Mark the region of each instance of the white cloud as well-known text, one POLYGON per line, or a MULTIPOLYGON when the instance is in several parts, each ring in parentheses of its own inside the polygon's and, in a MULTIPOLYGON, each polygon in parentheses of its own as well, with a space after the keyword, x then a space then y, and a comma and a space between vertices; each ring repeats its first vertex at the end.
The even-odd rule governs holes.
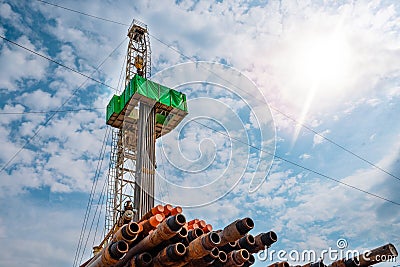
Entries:
MULTIPOLYGON (((13 105, 6 104, 3 108, 4 109, 0 109, 0 113, 20 113, 24 111, 25 109, 25 107, 19 104, 13 105)), ((13 114, 8 114, 2 116, 0 123, 4 125, 10 124, 11 122, 16 121, 21 119, 21 115, 19 114, 11 115, 13 114)))
MULTIPOLYGON (((32 55, 28 52, 16 47, 12 47, 5 43, 5 44, 0 52, 0 64, 4 67, 0 73, 0 89, 5 89, 9 91, 22 91, 25 89, 19 87, 23 79, 28 79, 41 80, 45 78, 46 74, 45 70, 49 64, 47 60, 32 55)), ((21 36, 16 42, 33 50, 37 50, 26 36, 21 36)), ((46 54, 41 48, 37 51, 42 54, 46 54)))
POLYGON ((11 6, 9 4, 5 3, 0 3, 0 17, 2 17, 4 19, 11 20, 15 22, 20 16, 12 10, 11 6))
POLYGON ((369 99, 365 102, 372 107, 374 107, 378 105, 382 102, 380 99, 376 98, 371 98, 373 99, 369 99))
POLYGON ((32 110, 37 111, 45 111, 57 108, 61 105, 61 99, 53 96, 51 94, 40 89, 39 89, 32 92, 28 92, 24 93, 19 97, 17 99, 21 101, 21 103, 28 107, 32 110))
POLYGON ((372 135, 369 137, 370 142, 371 141, 374 141, 376 137, 376 133, 372 135))
POLYGON ((389 91, 389 98, 395 98, 400 96, 400 87, 392 87, 389 91))
POLYGON ((323 131, 318 134, 315 134, 313 140, 313 147, 314 147, 324 142, 326 140, 322 137, 326 137, 326 135, 327 135, 331 132, 328 128, 327 130, 323 131))
POLYGON ((300 154, 299 159, 306 160, 311 158, 313 157, 309 154, 305 153, 301 155, 300 154))

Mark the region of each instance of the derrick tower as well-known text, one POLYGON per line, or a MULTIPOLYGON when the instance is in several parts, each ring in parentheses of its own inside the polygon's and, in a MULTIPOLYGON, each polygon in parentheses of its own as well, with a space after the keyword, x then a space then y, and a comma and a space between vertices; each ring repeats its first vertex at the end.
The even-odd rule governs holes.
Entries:
POLYGON ((149 80, 151 72, 151 53, 149 36, 147 26, 134 19, 128 31, 129 41, 126 60, 125 83, 125 88, 121 95, 114 95, 107 106, 106 123, 113 127, 112 142, 108 175, 108 186, 105 225, 105 237, 99 246, 95 248, 95 252, 105 245, 119 227, 133 219, 137 220, 154 206, 155 181, 155 145, 156 139, 169 132, 178 125, 187 114, 186 95, 149 80))

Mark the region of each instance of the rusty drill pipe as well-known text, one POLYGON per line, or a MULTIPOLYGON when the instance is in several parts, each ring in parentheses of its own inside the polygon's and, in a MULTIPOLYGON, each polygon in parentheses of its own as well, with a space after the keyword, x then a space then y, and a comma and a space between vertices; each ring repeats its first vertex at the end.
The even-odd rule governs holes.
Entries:
POLYGON ((116 264, 125 254, 128 250, 128 244, 124 241, 121 241, 123 240, 111 243, 102 251, 101 256, 97 257, 94 261, 90 262, 85 266, 87 267, 107 267, 116 264))
POLYGON ((184 226, 183 226, 180 231, 176 234, 176 237, 178 237, 182 239, 182 238, 186 238, 188 234, 188 231, 186 227, 184 226))
POLYGON ((184 225, 177 234, 168 240, 166 241, 164 246, 175 243, 182 243, 186 246, 187 245, 186 242, 188 234, 188 231, 186 227, 184 225))
POLYGON ((215 247, 209 251, 209 254, 208 254, 202 258, 201 258, 204 262, 209 263, 210 263, 216 259, 218 258, 219 254, 219 249, 216 247, 215 247))
POLYGON ((193 229, 189 231, 188 230, 188 234, 186 240, 187 238, 187 244, 185 245, 189 245, 188 244, 204 234, 203 230, 199 228, 195 228, 197 229, 193 229))
POLYGON ((218 258, 221 263, 226 263, 226 262, 228 258, 227 254, 225 252, 221 251, 220 250, 218 258))
POLYGON ((143 229, 141 234, 143 237, 149 234, 150 231, 155 229, 165 218, 163 214, 157 214, 152 216, 148 219, 144 220, 138 223, 140 224, 143 229))
POLYGON ((366 267, 377 263, 386 261, 398 256, 398 252, 393 244, 390 243, 374 249, 370 251, 365 253, 359 257, 360 267, 366 267))
POLYGON ((157 214, 161 214, 164 213, 165 209, 164 211, 164 206, 160 205, 156 205, 158 206, 153 207, 150 211, 143 215, 141 219, 137 222, 141 222, 147 220, 151 217, 157 214))
MULTIPOLYGON (((104 266, 99 263, 100 262, 105 262, 112 261, 112 259, 111 255, 115 255, 117 253, 110 253, 111 246, 112 247, 113 247, 117 246, 117 250, 119 248, 121 252, 125 254, 127 250, 127 248, 125 252, 125 248, 123 243, 126 243, 126 244, 128 248, 128 245, 125 241, 121 240, 122 241, 118 241, 112 242, 95 255, 95 256, 82 266, 88 267, 93 265, 91 264, 95 264, 92 266, 104 266), (122 243, 118 243, 118 242, 122 242, 122 243), (100 258, 104 257, 104 259, 100 258), (97 262, 96 263, 96 264, 93 263, 97 262)), ((115 251, 114 247, 111 251, 115 251)))
POLYGON ((245 219, 238 220, 232 223, 227 226, 220 232, 219 231, 219 235, 221 239, 220 245, 224 245, 228 243, 229 242, 233 242, 239 239, 245 235, 247 233, 254 227, 254 223, 252 219, 250 218, 243 218, 245 219))
POLYGON ((329 267, 367 267, 374 264, 385 261, 390 260, 399 255, 394 245, 390 243, 374 249, 363 254, 358 257, 356 257, 347 260, 343 259, 336 261, 329 265, 329 267))
POLYGON ((188 233, 187 229, 183 226, 176 235, 165 241, 164 241, 155 247, 153 248, 151 253, 152 255, 156 255, 163 249, 169 245, 177 243, 183 243, 186 247, 186 244, 182 241, 185 241, 188 233))
POLYGON ((171 244, 172 243, 176 243, 180 242, 185 239, 186 239, 188 235, 188 231, 186 227, 182 227, 178 233, 173 237, 169 240, 167 241, 171 244))
POLYGON ((255 240, 254 236, 250 234, 246 234, 245 236, 238 240, 238 248, 242 249, 251 250, 255 245, 255 240))
POLYGON ((186 246, 185 242, 188 235, 188 231, 186 227, 184 226, 183 226, 176 235, 171 238, 160 244, 160 249, 165 247, 168 245, 175 243, 182 243, 186 246))
POLYGON ((131 259, 136 255, 144 252, 149 251, 164 241, 168 240, 179 232, 183 225, 185 225, 186 221, 185 217, 181 214, 177 214, 168 218, 158 225, 156 229, 134 246, 127 252, 125 257, 118 262, 114 267, 122 267, 127 264, 127 262, 131 259))
POLYGON ((254 246, 248 249, 248 250, 251 254, 256 253, 260 251, 265 249, 265 247, 269 247, 270 246, 277 241, 277 236, 275 232, 271 231, 266 233, 261 233, 254 237, 255 241, 255 242, 254 246))
POLYGON ((319 262, 315 262, 307 263, 308 264, 301 266, 304 267, 326 267, 326 265, 322 262, 324 261, 317 261, 319 262))
POLYGON ((360 264, 358 257, 354 257, 356 258, 348 259, 341 259, 333 262, 328 266, 331 267, 352 267, 356 266, 358 267, 360 264))
POLYGON ((270 265, 267 267, 290 267, 289 263, 285 261, 281 262, 277 262, 270 265))
POLYGON ((199 259, 193 260, 188 263, 189 264, 184 265, 184 267, 194 267, 203 266, 207 266, 213 263, 219 256, 219 249, 216 247, 212 248, 207 255, 199 259))
POLYGON ((128 266, 129 267, 148 267, 152 266, 153 260, 153 259, 150 253, 146 252, 143 253, 138 255, 137 255, 131 260, 128 266))
POLYGON ((181 243, 175 243, 177 244, 172 244, 168 246, 158 253, 153 262, 154 263, 154 267, 171 266, 175 266, 177 261, 180 261, 184 256, 186 252, 187 251, 185 246, 181 243))
POLYGON ((246 261, 248 260, 250 256, 249 252, 245 249, 239 249, 241 250, 236 250, 231 252, 228 254, 228 258, 226 263, 224 266, 230 267, 243 266, 246 261))
POLYGON ((220 243, 220 238, 218 234, 214 232, 210 232, 210 233, 204 235, 196 239, 189 243, 188 247, 188 251, 186 257, 190 260, 202 258, 202 257, 206 256, 209 252, 211 250, 215 247, 220 243))
POLYGON ((227 261, 227 257, 228 257, 226 253, 223 251, 219 251, 218 259, 214 260, 215 261, 208 266, 213 267, 220 267, 224 266, 227 261))
POLYGON ((360 264, 359 260, 357 257, 355 258, 344 260, 344 265, 347 267, 358 267, 360 264))
POLYGON ((129 244, 133 242, 137 237, 140 232, 142 231, 142 227, 138 224, 135 222, 131 222, 128 224, 126 224, 119 229, 114 235, 112 241, 114 242, 122 240, 128 243, 129 244))
POLYGON ((275 232, 271 231, 269 232, 260 234, 255 237, 256 243, 260 241, 263 245, 268 247, 270 246, 277 241, 277 236, 275 232))
MULTIPOLYGON (((253 254, 251 254, 250 253, 249 258, 243 265, 243 267, 248 267, 254 264, 255 262, 255 258, 253 254)), ((287 267, 289 267, 288 265, 287 267)))
POLYGON ((173 265, 176 267, 180 267, 185 265, 194 260, 199 259, 209 254, 209 250, 210 251, 219 244, 220 240, 220 238, 218 234, 214 232, 210 232, 210 233, 204 235, 192 241, 187 247, 187 251, 185 257, 175 264, 173 265))
POLYGON ((238 242, 237 240, 233 242, 229 242, 223 246, 221 246, 218 248, 226 253, 229 253, 234 250, 238 249, 238 242))

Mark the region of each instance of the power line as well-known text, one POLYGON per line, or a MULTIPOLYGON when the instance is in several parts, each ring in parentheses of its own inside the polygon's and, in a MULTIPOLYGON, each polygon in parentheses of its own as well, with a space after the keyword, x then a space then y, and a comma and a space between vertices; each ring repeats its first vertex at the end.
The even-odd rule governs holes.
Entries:
MULTIPOLYGON (((102 190, 100 194, 100 196, 97 204, 98 208, 100 205, 104 205, 105 200, 105 196, 108 194, 106 193, 107 187, 107 179, 105 179, 104 182, 102 190)), ((93 238, 92 247, 96 246, 95 245, 97 234, 100 222, 101 214, 102 214, 102 210, 101 208, 97 219, 97 221, 95 231, 93 238)), ((96 211, 97 213, 97 208, 96 211)))
POLYGON ((15 115, 32 114, 39 114, 58 113, 63 113, 72 112, 87 111, 104 110, 104 108, 83 108, 81 109, 76 109, 58 110, 39 111, 31 111, 13 112, 0 112, 0 115, 15 115))
MULTIPOLYGON (((106 187, 106 179, 105 179, 100 196, 98 200, 98 203, 95 210, 88 233, 85 243, 83 246, 83 248, 81 256, 79 260, 80 261, 76 263, 82 262, 83 257, 87 247, 87 244, 89 240, 90 234, 92 230, 97 213, 99 210, 99 217, 100 219, 101 210, 100 206, 101 207, 100 203, 102 199, 104 196, 104 191, 106 187)), ((108 140, 110 133, 110 131, 108 131, 107 137, 103 142, 103 153, 101 157, 100 164, 98 164, 97 173, 97 177, 96 186, 97 188, 97 183, 99 179, 100 174, 102 167, 103 162, 106 151, 106 140, 108 140)), ((96 228, 96 232, 97 232, 98 222, 99 224, 99 219, 98 219, 96 228)), ((93 204, 94 196, 94 194, 92 198, 92 202, 91 206, 93 204)))
POLYGON ((62 9, 66 10, 83 15, 93 18, 117 24, 125 26, 130 26, 130 25, 123 23, 108 19, 100 17, 86 13, 72 9, 62 6, 52 3, 40 0, 36 0, 38 1, 48 5, 54 6, 62 9))
MULTIPOLYGON (((88 202, 86 208, 84 219, 81 229, 80 235, 77 248, 75 254, 73 265, 74 267, 78 262, 80 259, 79 260, 79 256, 81 252, 83 239, 84 237, 92 206, 97 185, 102 164, 104 158, 107 139, 108 139, 110 130, 107 128, 104 134, 102 145, 99 156, 100 160, 97 164, 97 165, 93 181, 91 187, 91 189, 88 202)), ((90 233, 90 230, 87 238, 88 240, 90 233)), ((83 256, 85 250, 83 250, 82 255, 83 256)), ((97 210, 96 208, 96 212, 97 214, 97 210)))
POLYGON ((116 89, 102 82, 74 69, 63 64, 51 58, 41 54, 24 46, 13 41, 5 37, 0 35, 0 38, 12 44, 30 52, 51 62, 56 64, 73 72, 93 81, 103 85, 110 88, 114 90, 116 90, 116 89))
POLYGON ((262 148, 257 147, 239 139, 217 130, 204 124, 197 121, 192 121, 202 126, 229 138, 237 141, 250 147, 255 149, 266 153, 281 160, 308 171, 341 184, 372 196, 391 203, 400 206, 400 203, 394 201, 381 196, 362 189, 339 180, 307 167, 301 165, 295 162, 270 152, 262 149, 262 148))
POLYGON ((289 119, 298 124, 304 128, 310 131, 319 136, 325 140, 335 145, 345 151, 377 169, 398 180, 400 180, 400 178, 393 174, 389 172, 370 161, 353 152, 340 144, 329 138, 324 136, 324 135, 317 132, 309 126, 303 123, 301 123, 296 120, 292 117, 288 115, 287 115, 278 109, 272 106, 270 108, 276 111, 285 117, 289 119))
MULTIPOLYGON (((337 146, 347 152, 355 156, 361 160, 369 164, 375 168, 385 173, 398 180, 400 180, 400 178, 390 173, 377 165, 353 152, 343 146, 332 140, 315 131, 308 126, 303 123, 299 122, 295 119, 276 108, 273 108, 274 110, 288 118, 297 123, 306 129, 310 130, 317 135, 323 138, 329 142, 337 146)), ((294 165, 310 171, 321 176, 347 186, 353 188, 357 190, 387 201, 400 206, 400 203, 395 202, 369 192, 358 188, 348 184, 341 181, 318 172, 286 159, 276 156, 278 158, 294 165)), ((61 8, 66 10, 84 15, 98 19, 122 25, 129 26, 128 24, 122 23, 116 21, 95 16, 82 12, 57 5, 46 2, 41 0, 36 0, 38 1, 61 8)), ((149 35, 172 50, 176 52, 185 58, 193 62, 197 62, 191 58, 172 46, 164 42, 160 39, 153 35, 149 33, 149 35)), ((230 83, 236 88, 250 96, 252 96, 244 90, 238 87, 230 81, 225 79, 216 73, 211 70, 205 69, 218 77, 230 83)), ((203 124, 202 125, 208 128, 210 128, 203 124)), ((248 144, 249 146, 253 147, 252 145, 248 144)), ((269 152, 263 151, 267 153, 269 152)))
POLYGON ((126 62, 127 58, 125 57, 124 56, 124 60, 121 67, 121 70, 117 86, 117 90, 116 92, 120 94, 123 89, 124 89, 123 74, 126 66, 126 62))
MULTIPOLYGON (((9 165, 26 147, 39 133, 43 127, 45 127, 54 117, 57 113, 56 112, 51 114, 47 120, 41 125, 39 127, 34 133, 24 144, 2 167, 0 170, 0 173, 6 169, 9 165)), ((70 97, 65 100, 57 110, 61 110, 61 108, 65 106, 84 85, 90 78, 87 78, 82 84, 73 91, 70 97)), ((101 63, 96 67, 92 73, 93 74, 100 69, 100 68, 108 59, 115 51, 117 51, 127 38, 128 37, 125 37, 122 42, 118 44, 118 45, 101 63)), ((35 53, 35 52, 31 50, 27 50, 33 52, 31 53, 35 53)), ((99 80, 98 82, 102 84, 99 80)), ((113 87, 107 86, 108 87, 112 88, 113 87)), ((54 61, 52 60, 50 59, 50 61, 54 61)))

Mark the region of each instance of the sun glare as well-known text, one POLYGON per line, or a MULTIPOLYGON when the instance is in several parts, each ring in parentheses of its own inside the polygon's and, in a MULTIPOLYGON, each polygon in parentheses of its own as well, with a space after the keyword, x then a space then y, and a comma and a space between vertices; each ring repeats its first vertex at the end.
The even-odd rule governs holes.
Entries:
POLYGON ((292 146, 296 142, 301 128, 300 124, 304 122, 311 108, 316 101, 320 104, 328 102, 331 99, 339 96, 346 88, 346 83, 348 82, 351 65, 351 55, 349 46, 344 36, 337 33, 332 33, 324 35, 318 36, 311 38, 306 38, 298 43, 294 53, 293 61, 294 81, 296 93, 302 97, 302 109, 299 120, 299 125, 296 126, 292 142, 292 146))
POLYGON ((296 70, 296 77, 309 86, 312 84, 326 85, 328 84, 332 85, 340 83, 345 79, 348 71, 350 54, 348 45, 344 37, 338 34, 329 34, 331 35, 321 36, 304 41, 296 50, 295 62, 296 70))

